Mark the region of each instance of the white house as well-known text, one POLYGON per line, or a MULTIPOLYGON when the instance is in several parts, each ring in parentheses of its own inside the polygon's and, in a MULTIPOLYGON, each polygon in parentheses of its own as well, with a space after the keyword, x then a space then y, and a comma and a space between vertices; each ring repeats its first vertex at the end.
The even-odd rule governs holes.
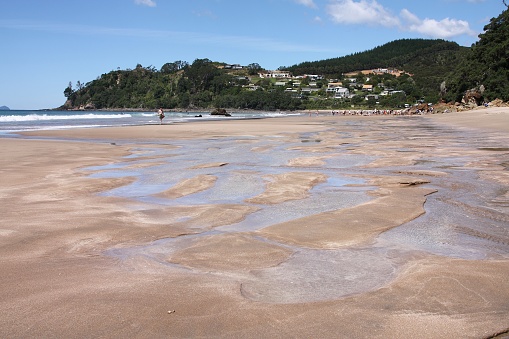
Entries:
POLYGON ((327 92, 335 92, 337 88, 342 88, 342 83, 340 82, 330 82, 329 84, 328 82, 327 92))
POLYGON ((318 75, 306 74, 305 77, 310 79, 312 81, 322 80, 323 78, 323 76, 322 75, 318 75))
POLYGON ((373 90, 373 85, 369 84, 364 84, 362 88, 363 92, 364 91, 372 92, 373 90))
POLYGON ((252 84, 248 84, 250 85, 246 85, 242 87, 244 88, 251 91, 255 91, 261 88, 262 88, 262 87, 252 84))
POLYGON ((348 89, 343 87, 339 87, 335 88, 334 98, 337 99, 342 98, 346 98, 350 97, 350 93, 348 89))
POLYGON ((268 71, 265 73, 259 73, 259 76, 262 78, 291 78, 292 76, 290 72, 287 71, 283 71, 275 70, 273 71, 268 71))
POLYGON ((239 64, 226 64, 225 66, 224 64, 224 69, 232 69, 237 70, 245 68, 239 64))

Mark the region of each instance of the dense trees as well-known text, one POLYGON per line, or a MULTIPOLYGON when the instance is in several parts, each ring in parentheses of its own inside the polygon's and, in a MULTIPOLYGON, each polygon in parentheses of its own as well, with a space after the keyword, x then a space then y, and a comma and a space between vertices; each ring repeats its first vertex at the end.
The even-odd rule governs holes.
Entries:
POLYGON ((489 24, 484 27, 484 33, 479 35, 479 40, 468 52, 463 60, 455 70, 447 79, 445 85, 447 93, 445 97, 449 100, 460 101, 465 92, 470 89, 479 89, 482 85, 484 89, 483 94, 485 100, 492 100, 498 98, 508 102, 509 98, 509 10, 505 9, 497 18, 492 18, 489 24))
POLYGON ((257 63, 252 63, 247 66, 247 67, 249 75, 255 75, 259 73, 262 69, 262 67, 257 63))
MULTIPOLYGON (((357 53, 344 57, 312 62, 306 62, 293 66, 282 68, 297 74, 321 74, 331 78, 342 78, 344 73, 365 69, 388 68, 397 68, 403 70, 412 75, 412 80, 395 81, 390 87, 404 91, 415 100, 425 97, 427 101, 435 102, 439 100, 440 92, 440 85, 444 80, 444 76, 453 70, 463 59, 468 48, 462 47, 455 43, 442 40, 414 39, 401 39, 362 53, 357 53)), ((363 82, 362 75, 358 75, 358 82, 363 82)))
POLYGON ((170 74, 175 73, 183 69, 188 66, 188 63, 184 61, 174 61, 176 62, 168 63, 164 64, 161 68, 161 73, 170 74))
POLYGON ((402 68, 408 65, 412 66, 412 61, 424 53, 426 54, 448 50, 456 50, 460 48, 456 43, 439 40, 415 39, 400 39, 364 52, 356 53, 343 57, 329 59, 313 62, 306 62, 288 67, 282 67, 281 69, 290 71, 296 74, 321 74, 332 77, 339 78, 342 74, 357 70, 381 68, 402 68))
MULTIPOLYGON (((242 87, 248 85, 247 74, 241 75, 234 75, 220 68, 221 64, 215 63, 208 59, 197 59, 191 64, 181 61, 164 64, 159 71, 152 67, 144 67, 139 64, 132 70, 117 70, 102 75, 95 80, 83 86, 79 84, 78 89, 74 90, 71 82, 65 90, 64 94, 68 100, 65 107, 84 107, 88 105, 98 109, 128 108, 143 109, 154 109, 158 107, 173 108, 192 108, 225 107, 245 109, 275 110, 280 109, 296 109, 301 108, 302 102, 281 90, 269 90, 249 91, 242 87)), ((256 64, 252 64, 250 69, 262 69, 256 64)))
MULTIPOLYGON (((289 82, 284 86, 275 86, 275 79, 248 77, 262 68, 257 64, 252 64, 243 70, 224 69, 223 65, 207 59, 197 59, 191 64, 181 61, 164 64, 159 71, 153 67, 144 67, 139 64, 132 70, 116 70, 102 75, 95 80, 83 86, 80 82, 75 91, 71 83, 63 92, 68 100, 67 107, 84 107, 88 105, 100 109, 124 108, 153 109, 157 107, 174 108, 195 108, 224 107, 244 109, 275 110, 279 109, 286 110, 308 108, 337 108, 365 103, 363 94, 355 85, 345 84, 352 94, 356 92, 363 97, 350 100, 339 100, 330 98, 332 94, 326 92, 328 80, 312 81, 317 91, 310 93, 299 94, 302 88, 312 86, 309 77, 297 82, 289 82), (252 79, 259 88, 255 90, 246 88, 252 79), (288 87, 297 89, 299 96, 284 90, 288 87)), ((362 61, 372 67, 386 65, 401 68, 395 60, 413 60, 407 64, 409 72, 416 73, 411 76, 407 74, 399 77, 389 74, 383 74, 366 76, 359 72, 356 83, 372 84, 376 89, 375 94, 379 94, 382 87, 406 92, 405 97, 380 98, 380 103, 397 107, 407 102, 411 103, 423 98, 427 101, 438 101, 444 71, 455 59, 454 50, 460 50, 458 45, 438 40, 424 41, 403 40, 374 49, 381 52, 380 56, 371 51, 335 60, 336 66, 328 61, 302 64, 295 69, 289 68, 295 75, 306 74, 320 74, 330 78, 335 75, 324 73, 329 69, 357 70, 346 67, 370 68, 362 65, 362 61), (382 59, 383 55, 390 59, 382 59)))
POLYGON ((204 59, 196 59, 191 65, 183 60, 164 64, 159 70, 152 66, 144 67, 140 64, 133 69, 111 71, 86 84, 77 82, 74 89, 71 82, 65 89, 66 107, 122 108, 153 109, 157 107, 174 108, 199 108, 224 107, 240 109, 285 110, 308 108, 345 108, 353 105, 380 106, 392 108, 419 101, 434 102, 441 100, 460 101, 466 90, 477 88, 487 100, 500 99, 509 100, 509 16, 507 8, 501 15, 492 19, 480 36, 480 40, 470 48, 462 47, 455 43, 442 40, 408 39, 394 41, 368 51, 339 58, 304 63, 279 69, 290 71, 294 76, 308 74, 322 75, 326 79, 315 81, 305 78, 289 83, 284 86, 276 86, 275 79, 259 78, 255 75, 264 69, 258 64, 253 63, 242 69, 204 59), (404 75, 397 77, 391 74, 365 75, 359 72, 356 83, 343 82, 344 87, 360 95, 347 99, 335 99, 333 93, 326 91, 328 80, 333 79, 344 80, 344 73, 375 68, 395 68, 406 71, 404 75), (376 99, 364 95, 357 84, 373 84, 374 96, 390 89, 397 95, 380 96, 376 99), (313 91, 302 91, 311 85, 315 86, 313 91), (284 91, 287 87, 293 91, 284 91))

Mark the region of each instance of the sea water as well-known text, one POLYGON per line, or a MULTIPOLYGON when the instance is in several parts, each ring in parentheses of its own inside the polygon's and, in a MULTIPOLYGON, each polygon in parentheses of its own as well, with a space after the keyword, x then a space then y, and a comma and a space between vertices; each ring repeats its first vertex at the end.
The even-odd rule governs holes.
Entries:
MULTIPOLYGON (((151 124, 158 124, 159 120, 156 112, 144 111, 66 111, 41 110, 8 110, 4 111, 0 111, 0 136, 12 132, 35 130, 80 128, 129 126, 151 124)), ((296 115, 299 113, 285 112, 261 112, 247 111, 231 112, 231 117, 219 116, 210 115, 210 111, 197 112, 165 112, 165 116, 164 123, 187 122, 209 120, 234 119, 251 119, 273 117, 281 117, 291 115, 296 115)))

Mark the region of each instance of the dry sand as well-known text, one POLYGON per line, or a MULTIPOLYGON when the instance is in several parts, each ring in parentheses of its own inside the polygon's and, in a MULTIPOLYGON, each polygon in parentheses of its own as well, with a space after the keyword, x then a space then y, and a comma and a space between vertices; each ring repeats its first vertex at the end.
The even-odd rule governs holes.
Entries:
POLYGON ((467 111, 452 113, 448 113, 433 115, 434 119, 440 122, 470 128, 480 128, 488 130, 495 130, 505 132, 509 132, 509 107, 492 107, 488 108, 480 107, 476 109, 467 111))
POLYGON ((25 138, 0 139, 0 209, 2 217, 0 228, 0 336, 6 338, 47 337, 55 338, 84 337, 308 337, 388 338, 501 337, 509 333, 509 137, 509 109, 478 110, 430 117, 300 117, 244 121, 212 122, 114 128, 29 132, 25 138), (312 212, 313 197, 323 193, 332 207, 326 211, 312 212), (164 168, 157 182, 148 182, 130 171, 153 171, 164 168), (363 181, 337 186, 326 178, 338 174, 363 181), (201 154, 185 154, 190 141, 203 146, 201 154), (102 193, 133 186, 129 196, 102 193), (249 217, 266 210, 264 227, 249 217), (101 176, 118 165, 127 175, 101 176), (147 186, 161 187, 155 194, 144 193, 147 186), (236 151, 239 145, 247 145, 248 155, 236 151), (251 223, 245 230, 235 228, 235 223, 251 223), (55 140, 33 139, 34 134, 55 140), (363 199, 349 201, 350 193, 363 199), (210 199, 215 189, 221 198, 210 199), (236 189, 242 193, 229 200, 236 189), (80 142, 60 141, 60 137, 80 142), (151 153, 156 148, 164 155, 151 153), (124 157, 137 152, 139 157, 124 157), (206 158, 208 152, 217 158, 206 158))

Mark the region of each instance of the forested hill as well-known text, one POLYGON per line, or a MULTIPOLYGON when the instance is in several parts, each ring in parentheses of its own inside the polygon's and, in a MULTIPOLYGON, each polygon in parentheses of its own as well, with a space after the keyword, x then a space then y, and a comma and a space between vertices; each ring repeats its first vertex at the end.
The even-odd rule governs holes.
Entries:
POLYGON ((414 85, 412 91, 415 97, 419 95, 431 101, 438 101, 440 84, 456 69, 457 65, 463 62, 469 52, 470 48, 460 46, 456 43, 438 39, 403 39, 394 41, 367 51, 357 53, 342 57, 312 62, 306 62, 289 67, 282 68, 296 74, 319 74, 327 77, 342 78, 343 73, 380 68, 396 68, 412 75, 414 85))
POLYGON ((133 69, 111 71, 86 84, 77 82, 74 89, 71 83, 64 91, 67 101, 62 108, 68 109, 85 108, 95 109, 130 108, 138 109, 169 108, 200 108, 223 107, 239 109, 272 110, 282 110, 350 107, 354 105, 372 105, 379 104, 385 107, 400 107, 404 104, 420 101, 432 102, 445 101, 468 101, 474 97, 476 104, 497 99, 509 101, 509 10, 505 9, 497 18, 493 18, 479 37, 479 41, 470 48, 462 47, 455 43, 442 40, 410 39, 394 41, 367 51, 332 59, 305 63, 279 69, 289 71, 295 76, 310 74, 325 76, 312 84, 316 87, 312 88, 309 77, 283 80, 258 76, 263 69, 256 63, 243 67, 235 67, 206 59, 196 59, 192 64, 182 61, 164 64, 160 69, 138 65, 133 69), (391 74, 365 76, 358 74, 356 83, 372 85, 374 95, 382 94, 382 89, 390 89, 399 94, 380 96, 379 101, 370 100, 362 90, 348 82, 342 83, 350 90, 350 96, 338 99, 327 90, 330 79, 344 80, 344 73, 377 68, 396 68, 407 73, 399 77, 391 74))
MULTIPOLYGON (((430 73, 429 66, 439 67, 448 71, 454 67, 464 51, 468 50, 468 48, 459 46, 457 43, 441 40, 411 39, 403 39, 390 42, 367 51, 355 53, 347 56, 312 62, 304 62, 293 66, 281 68, 296 74, 317 74, 334 77, 340 77, 345 73, 367 69, 384 68, 397 68, 413 74, 426 73, 430 73)), ((443 75, 443 71, 438 73, 443 75)))
MULTIPOLYGON (((275 82, 260 78, 256 75, 263 69, 257 64, 252 64, 239 71, 223 68, 225 64, 205 59, 197 59, 191 64, 181 61, 164 64, 159 71, 153 67, 145 67, 138 65, 133 69, 112 71, 87 84, 77 83, 74 89, 70 83, 63 93, 68 99, 63 108, 153 108, 157 107, 174 108, 222 107, 271 110, 276 109, 297 109, 306 108, 310 104, 317 105, 321 103, 326 106, 331 104, 322 100, 308 100, 283 91, 289 86, 279 87, 275 86, 275 82), (249 87, 254 85, 259 91, 249 91, 249 87)), ((442 40, 434 40, 413 39, 411 40, 397 40, 371 50, 339 58, 313 62, 307 62, 287 68, 294 76, 309 74, 323 75, 325 79, 319 84, 322 91, 318 93, 318 99, 326 99, 327 79, 342 78, 343 73, 360 70, 380 68, 397 68, 413 75, 410 79, 406 78, 400 81, 373 78, 372 81, 385 82, 394 89, 404 91, 408 96, 401 101, 413 102, 422 98, 432 102, 438 101, 440 83, 444 81, 444 75, 451 71, 459 62, 465 49, 455 43, 442 40)), ((297 88, 298 93, 303 89, 297 88)))

